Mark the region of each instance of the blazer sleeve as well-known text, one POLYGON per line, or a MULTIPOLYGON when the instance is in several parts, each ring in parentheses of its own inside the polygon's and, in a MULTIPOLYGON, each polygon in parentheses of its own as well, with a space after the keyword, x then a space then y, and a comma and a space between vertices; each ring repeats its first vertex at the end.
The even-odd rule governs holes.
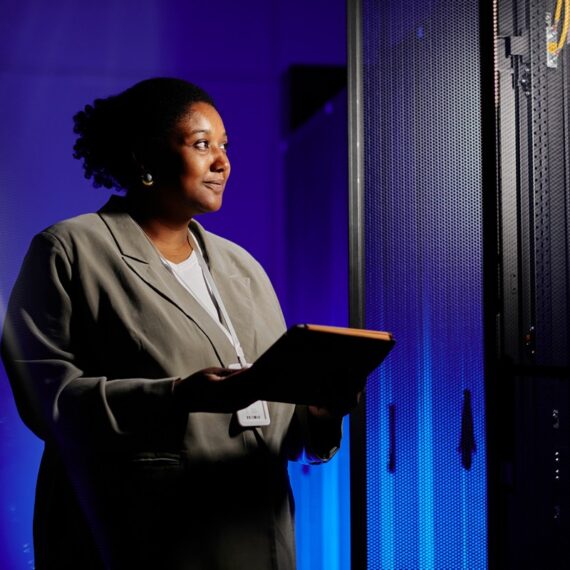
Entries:
MULTIPOLYGON (((167 432, 169 426, 176 431, 182 428, 186 414, 176 408, 172 392, 173 378, 152 379, 132 378, 109 380, 105 377, 85 377, 71 333, 74 311, 73 267, 61 242, 51 233, 43 232, 33 239, 16 282, 7 308, 2 341, 2 357, 11 383, 20 415, 28 427, 42 439, 73 439, 84 443, 87 438, 103 445, 133 435, 156 433, 160 426, 162 434, 167 432)), ((81 334, 81 330, 74 330, 75 335, 81 334)))

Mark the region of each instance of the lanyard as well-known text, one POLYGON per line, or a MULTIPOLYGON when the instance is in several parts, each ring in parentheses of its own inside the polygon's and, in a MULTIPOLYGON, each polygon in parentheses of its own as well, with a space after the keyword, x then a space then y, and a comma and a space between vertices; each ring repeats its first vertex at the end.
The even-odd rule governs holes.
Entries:
POLYGON ((221 312, 224 323, 227 328, 232 340, 233 345, 237 355, 238 361, 242 368, 246 366, 246 358, 233 325, 224 304, 220 294, 201 251, 190 229, 188 232, 190 244, 195 253, 207 284, 213 297, 221 312))

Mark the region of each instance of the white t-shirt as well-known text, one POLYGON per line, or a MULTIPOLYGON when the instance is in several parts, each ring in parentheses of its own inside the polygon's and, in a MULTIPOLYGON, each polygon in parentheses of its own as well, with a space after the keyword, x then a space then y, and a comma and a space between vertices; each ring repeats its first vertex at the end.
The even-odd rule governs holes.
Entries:
POLYGON ((205 279, 196 254, 193 250, 191 254, 187 259, 180 263, 175 263, 161 257, 166 266, 169 267, 172 272, 178 280, 192 295, 210 315, 223 331, 231 342, 234 344, 231 335, 225 326, 221 322, 219 313, 215 304, 211 293, 205 279))
MULTIPOLYGON (((208 285, 198 259, 197 253, 193 250, 191 254, 187 259, 180 263, 174 263, 160 256, 163 262, 172 272, 178 280, 213 318, 213 319, 223 331, 237 351, 241 352, 241 348, 238 341, 238 347, 229 330, 222 322, 220 312, 215 301, 215 296, 208 285)), ((195 246, 201 250, 195 239, 195 246)))
POLYGON ((221 324, 219 315, 201 269, 196 253, 192 251, 191 255, 185 260, 180 263, 175 263, 163 258, 163 262, 170 268, 179 281, 208 312, 217 323, 221 324))

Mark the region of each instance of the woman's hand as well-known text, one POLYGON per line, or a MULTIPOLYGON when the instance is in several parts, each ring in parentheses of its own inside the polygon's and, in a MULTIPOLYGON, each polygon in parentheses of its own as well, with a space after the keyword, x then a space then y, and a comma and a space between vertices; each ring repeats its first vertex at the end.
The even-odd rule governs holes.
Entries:
POLYGON ((188 412, 200 412, 231 413, 246 407, 258 399, 253 394, 251 378, 247 374, 247 369, 233 370, 235 369, 211 367, 197 372, 188 377, 174 381, 172 391, 178 405, 188 412))
MULTIPOLYGON (((338 387, 328 394, 328 400, 318 405, 308 405, 308 411, 311 417, 320 420, 339 420, 351 412, 357 407, 365 387, 367 378, 355 376, 351 378, 350 382, 340 380, 331 384, 338 387)), ((351 376, 350 371, 339 371, 339 375, 345 376, 346 375, 351 376)))

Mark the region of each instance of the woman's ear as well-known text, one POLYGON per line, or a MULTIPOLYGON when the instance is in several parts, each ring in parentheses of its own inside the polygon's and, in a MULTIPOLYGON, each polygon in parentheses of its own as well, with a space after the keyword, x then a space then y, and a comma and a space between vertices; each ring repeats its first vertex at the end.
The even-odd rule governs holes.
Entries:
POLYGON ((142 158, 142 153, 138 153, 133 150, 131 154, 135 176, 136 180, 145 187, 150 187, 154 185, 155 181, 155 175, 153 175, 152 169, 147 165, 148 161, 142 158))

